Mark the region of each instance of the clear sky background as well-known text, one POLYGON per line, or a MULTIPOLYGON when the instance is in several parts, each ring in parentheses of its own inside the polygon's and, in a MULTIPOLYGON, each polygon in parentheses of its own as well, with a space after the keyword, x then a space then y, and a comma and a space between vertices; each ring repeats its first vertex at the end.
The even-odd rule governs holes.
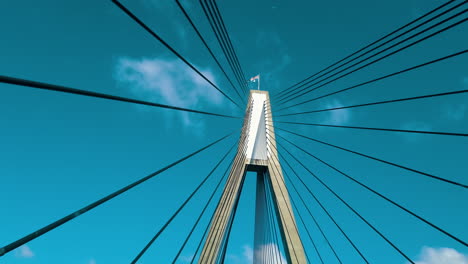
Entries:
MULTIPOLYGON (((82 264, 129 263, 238 138, 241 120, 203 116, 9 85, 0 84, 0 247, 5 245, 158 169, 231 132, 236 132, 234 136, 109 202, 0 258, 1 264, 82 264)), ((0 2, 0 74, 201 110, 243 116, 243 110, 237 109, 109 1, 16 0, 0 2)), ((286 88, 443 3, 439 0, 357 1, 269 1, 223 1, 218 3, 247 78, 261 73, 262 90, 277 91, 286 88)), ((368 160, 277 131, 285 137, 374 188, 465 241, 468 240, 468 194, 466 190, 368 160)), ((277 124, 281 127, 466 184, 468 180, 468 143, 466 138, 350 130, 337 128, 319 128, 277 124)), ((315 161, 289 145, 288 149, 321 177, 415 261, 419 264, 449 263, 467 264, 468 249, 450 239, 315 161)), ((468 95, 458 95, 441 98, 277 119, 303 122, 460 132, 468 132, 468 95)), ((464 55, 419 70, 299 107, 294 112, 464 89, 468 89, 468 57, 464 55)), ((122 2, 234 98, 234 93, 172 0, 141 0, 122 2)), ((468 30, 466 23, 310 94, 309 98, 343 88, 462 50, 468 46, 468 30)), ((372 263, 396 264, 408 263, 292 160, 288 159, 301 176, 372 263)), ((208 182, 141 259, 141 263, 168 263, 174 256, 232 157, 233 152, 208 182)), ((249 263, 252 254, 255 175, 248 174, 225 263, 249 263)), ((335 246, 344 263, 362 263, 361 259, 308 194, 300 187, 311 209, 335 246)), ((217 54, 223 58, 197 1, 182 2, 217 54)), ((326 263, 338 263, 301 204, 300 209, 326 263)), ((205 215, 178 262, 185 263, 192 255, 208 219, 205 215)), ((312 261, 318 261, 303 228, 299 225, 305 247, 312 261)), ((292 177, 289 168, 283 163, 283 169, 292 177)), ((273 111, 282 107, 273 101, 273 111)))

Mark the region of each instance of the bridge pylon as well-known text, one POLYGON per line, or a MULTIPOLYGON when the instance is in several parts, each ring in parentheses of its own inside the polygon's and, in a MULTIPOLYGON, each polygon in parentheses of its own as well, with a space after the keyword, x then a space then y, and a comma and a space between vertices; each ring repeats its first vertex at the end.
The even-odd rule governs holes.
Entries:
POLYGON ((254 264, 277 263, 283 263, 302 264, 306 263, 303 245, 300 238, 289 196, 278 157, 269 96, 268 91, 251 90, 246 110, 240 139, 236 155, 233 161, 230 173, 209 228, 210 228, 198 263, 205 264, 223 263, 225 255, 229 231, 232 225, 246 174, 247 170, 257 172, 257 178, 254 245, 254 264), (272 214, 276 219, 282 243, 284 247, 284 259, 275 257, 275 250, 262 251, 266 245, 262 245, 266 230, 265 218, 268 213, 272 214), (273 208, 272 212, 267 211, 265 194, 269 189, 271 193, 273 208))

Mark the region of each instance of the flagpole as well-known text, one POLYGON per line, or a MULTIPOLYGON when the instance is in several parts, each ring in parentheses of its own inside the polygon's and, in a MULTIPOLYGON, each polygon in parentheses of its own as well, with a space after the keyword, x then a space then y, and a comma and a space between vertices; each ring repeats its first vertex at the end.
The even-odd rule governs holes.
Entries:
POLYGON ((251 78, 250 77, 250 82, 256 82, 258 79, 257 90, 260 90, 260 74, 259 74, 255 76, 251 78))

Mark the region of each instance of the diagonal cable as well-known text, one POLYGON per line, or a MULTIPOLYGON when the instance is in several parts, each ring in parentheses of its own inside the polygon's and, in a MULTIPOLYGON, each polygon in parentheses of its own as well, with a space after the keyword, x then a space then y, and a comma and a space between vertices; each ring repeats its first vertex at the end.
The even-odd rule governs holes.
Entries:
POLYGON ((414 130, 398 129, 369 127, 353 126, 336 125, 328 124, 311 123, 295 122, 280 121, 276 121, 274 122, 286 124, 304 125, 313 126, 325 127, 342 128, 353 129, 368 130, 381 131, 394 132, 405 133, 428 134, 433 135, 454 136, 467 137, 468 133, 443 132, 437 131, 414 130))
POLYGON ((0 249, 0 257, 7 253, 23 245, 28 242, 45 234, 50 231, 85 213, 108 201, 133 188, 145 182, 172 167, 180 163, 205 150, 216 144, 233 134, 231 133, 205 146, 162 168, 157 171, 152 173, 147 176, 140 179, 88 205, 60 219, 25 236, 1 248, 0 249))
MULTIPOLYGON (((314 101, 320 99, 333 95, 347 91, 369 84, 395 76, 404 73, 426 66, 465 54, 468 50, 465 50, 458 52, 424 63, 402 70, 389 74, 355 85, 333 92, 320 96, 309 99, 299 104, 292 105, 296 106, 314 101)), ((405 98, 384 101, 357 105, 351 106, 316 110, 297 113, 293 113, 280 115, 277 115, 277 117, 304 114, 334 110, 350 108, 368 106, 382 104, 397 102, 422 99, 433 97, 443 96, 467 92, 468 90, 462 90, 460 91, 456 91, 436 94, 405 98)), ((287 108, 278 109, 278 113, 280 111, 287 108)))
POLYGON ((213 174, 215 171, 219 166, 225 159, 235 146, 235 143, 225 154, 212 169, 199 185, 195 188, 192 192, 172 215, 166 222, 157 232, 145 246, 138 254, 133 260, 131 263, 133 264, 137 263, 137 262, 143 255, 169 225, 178 215, 187 204, 200 189, 207 181, 213 174))
POLYGON ((231 213, 228 225, 226 232, 223 237, 223 242, 221 248, 221 252, 218 256, 221 261, 221 263, 225 263, 225 258, 229 242, 230 235, 232 230, 232 228, 237 211, 241 195, 244 188, 243 187, 245 180, 245 176, 244 176, 241 181, 241 182, 239 186, 239 192, 236 197, 235 200, 232 213, 231 213))
MULTIPOLYGON (((416 264, 399 248, 392 242, 374 226, 369 222, 358 212, 350 205, 335 192, 319 178, 311 171, 299 160, 287 150, 285 146, 284 146, 278 142, 279 145, 297 162, 305 169, 318 181, 326 188, 355 214, 373 230, 392 247, 403 257, 407 260, 412 264, 416 264)), ((313 195, 312 193, 304 183, 310 194, 313 195)), ((279 136, 285 140, 284 137, 279 136)), ((300 178, 299 179, 302 181, 300 178)))
POLYGON ((240 63, 236 63, 236 56, 233 49, 231 49, 232 45, 233 44, 229 45, 229 41, 227 37, 227 33, 223 29, 220 19, 220 15, 216 11, 215 7, 211 3, 210 6, 206 0, 198 0, 213 32, 229 65, 241 88, 245 96, 246 94, 247 88, 245 84, 245 77, 243 77, 243 74, 239 67, 240 63))
MULTIPOLYGON (((314 79, 315 80, 343 67, 348 64, 377 49, 389 43, 426 24, 452 11, 465 4, 463 1, 455 6, 417 25, 413 27, 385 42, 360 55, 341 65, 309 81, 305 84, 301 86, 311 83, 314 79)), ((459 14, 454 16, 436 24, 417 33, 411 36, 376 53, 350 66, 319 81, 309 85, 296 92, 293 92, 285 98, 290 97, 300 92, 305 90, 310 87, 334 76, 341 72, 353 67, 382 53, 423 33, 459 15, 459 14)), ((315 88, 310 91, 312 91, 319 88, 315 88)), ((290 100, 295 98, 295 97, 290 100)))
MULTIPOLYGON (((198 245, 194 254, 194 256, 189 264, 193 264, 200 249, 207 236, 209 231, 212 224, 216 224, 218 222, 214 223, 213 221, 215 218, 216 213, 218 208, 222 205, 223 200, 221 195, 220 199, 219 199, 215 209, 212 214, 210 218, 211 219, 207 224, 205 228, 205 230, 199 241, 198 245)), ((242 158, 238 158, 237 154, 236 157, 233 162, 231 168, 234 168, 241 162, 242 158)), ((245 144, 242 149, 242 153, 244 153, 246 144, 245 144)), ((229 181, 229 177, 228 180, 226 181, 229 181)), ((242 143, 242 142, 243 141, 239 142, 242 143)))
MULTIPOLYGON (((202 243, 205 239, 205 235, 212 226, 217 226, 221 220, 221 222, 226 220, 227 216, 225 215, 218 215, 218 213, 225 210, 228 206, 227 200, 231 199, 238 192, 233 191, 235 187, 232 183, 233 179, 233 175, 239 171, 239 168, 245 164, 246 152, 245 152, 247 145, 248 139, 246 134, 241 133, 236 157, 235 158, 232 163, 230 175, 229 175, 227 184, 224 189, 223 195, 218 202, 216 207, 217 209, 213 211, 213 214, 200 241, 194 256, 198 256, 197 255, 202 243), (229 193, 225 198, 224 193, 229 193)), ((205 241, 205 247, 200 258, 202 258, 206 255, 214 255, 213 250, 219 250, 215 245, 217 241, 216 239, 214 243, 207 245, 205 241)), ((245 130, 249 123, 248 114, 246 114, 244 118, 244 122, 242 127, 242 131, 245 130)), ((220 228, 213 232, 215 237, 219 235, 220 228)), ((213 233, 209 233, 205 240, 212 238, 213 233)), ((251 109, 250 105, 247 110, 247 113, 250 113, 251 109)), ((191 263, 196 259, 193 257, 191 263)))
MULTIPOLYGON (((269 164, 273 164, 273 166, 269 165, 269 167, 274 167, 277 171, 279 175, 283 175, 282 174, 276 163, 270 161, 272 160, 268 159, 269 164)), ((291 204, 286 204, 287 210, 292 219, 293 217, 294 219, 294 214, 291 207, 291 204)), ((286 189, 286 194, 283 193, 282 188, 279 188, 282 199, 286 200, 285 196, 286 197, 288 197, 288 194, 286 189)), ((271 177, 269 177, 270 187, 271 187, 273 183, 272 182, 271 177)), ((299 230, 297 229, 297 225, 294 225, 295 228, 297 233, 299 234, 299 230)), ((307 252, 308 251, 304 251, 305 254, 307 259, 309 259, 307 252)), ((270 141, 268 137, 267 138, 267 139, 270 143, 270 145, 274 146, 274 144, 270 141)), ((276 180, 277 184, 280 184, 278 180, 278 177, 274 177, 276 180)), ((288 234, 289 237, 289 232, 286 227, 284 231, 288 234)), ((280 177, 282 181, 285 186, 284 178, 280 177)), ((299 239, 302 245, 303 245, 302 241, 300 236, 299 235, 299 239)), ((275 157, 277 161, 279 165, 279 160, 277 156, 275 157)), ((295 253, 296 261, 298 261, 296 253, 295 253)), ((295 247, 293 245, 293 249, 295 252, 295 247)))
MULTIPOLYGON (((231 191, 231 195, 235 196, 234 204, 232 206, 232 210, 229 216, 229 220, 228 221, 226 230, 224 231, 220 247, 221 254, 218 253, 217 260, 216 258, 217 263, 224 263, 229 242, 230 235, 232 230, 232 228, 237 211, 239 202, 241 197, 245 180, 245 175, 243 175, 239 185, 238 192, 231 191)), ((239 161, 240 166, 244 166, 246 159, 246 154, 245 149, 247 148, 247 144, 245 144, 239 161)), ((246 141, 248 141, 247 136, 243 139, 241 138, 241 142, 240 146, 246 141)), ((237 170, 236 174, 241 172, 245 173, 245 171, 241 169, 242 170, 237 170)))
MULTIPOLYGON (((363 254, 354 243, 351 239, 338 224, 331 214, 328 211, 318 199, 310 190, 290 164, 272 143, 273 147, 278 154, 277 158, 281 157, 285 161, 286 165, 290 168, 293 173, 307 189, 317 203, 332 221, 351 245, 354 249, 366 263, 369 263, 367 259, 365 258, 363 254)), ((316 225, 332 251, 339 262, 342 263, 341 259, 338 256, 334 248, 331 244, 318 223, 313 215, 309 209, 306 205, 301 195, 296 188, 294 183, 287 173, 285 172, 286 179, 288 179, 291 184, 301 200, 303 202, 306 209, 316 225)), ((291 153, 287 153, 292 156, 291 153)))
POLYGON ((242 84, 243 83, 242 78, 234 65, 233 59, 231 54, 227 47, 226 41, 224 37, 220 31, 221 31, 213 12, 209 7, 205 1, 199 0, 199 4, 200 4, 207 20, 211 28, 225 58, 240 87, 245 97, 245 89, 242 84))
POLYGON ((223 95, 240 109, 242 108, 230 97, 226 94, 215 84, 210 80, 202 73, 192 64, 186 59, 170 45, 165 41, 157 34, 145 24, 128 9, 122 4, 117 0, 111 0, 112 2, 144 29, 155 38, 181 60, 201 77, 206 81, 214 88, 223 95))
MULTIPOLYGON (((283 226, 282 228, 283 234, 285 233, 288 237, 291 242, 291 237, 288 229, 283 226)), ((288 210, 287 211, 289 215, 293 218, 293 214, 292 209, 290 206, 286 206, 288 210)), ((292 246, 291 244, 294 254, 294 256, 296 260, 297 263, 298 261, 297 255, 296 253, 296 249, 293 244, 292 246)), ((280 192, 279 194, 281 195, 282 199, 286 200, 285 195, 282 190, 282 188, 280 188, 280 192)), ((282 222, 284 222, 284 218, 282 213, 279 209, 279 214, 281 218, 282 222)), ((273 166, 269 164, 268 167, 274 167, 278 172, 279 170, 276 165, 277 164, 273 164, 273 166)), ((273 184, 270 176, 269 179, 270 186, 273 184)), ((295 226, 296 232, 299 233, 297 226, 295 226)), ((277 184, 279 184, 279 182, 277 178, 275 177, 277 184)), ((274 202, 277 203, 276 198, 274 202)), ((302 245, 303 245, 302 241, 300 241, 302 245)), ((269 162, 270 164, 270 160, 269 158, 269 162)), ((299 235, 299 239, 301 239, 300 237, 299 235)))
MULTIPOLYGON (((324 84, 306 91, 309 88, 341 73, 351 68, 369 60, 385 52, 422 34, 462 15, 466 12, 466 9, 449 17, 404 39, 353 64, 332 74, 329 76, 312 84, 309 84, 301 89, 287 96, 279 101, 283 101, 290 97, 289 101, 304 95, 313 91, 320 88, 327 84, 324 84), (301 92, 301 94, 295 95, 301 92)), ((343 67, 347 64, 380 47, 412 31, 420 26, 424 25, 441 16, 465 4, 464 1, 457 5, 435 16, 415 27, 403 33, 355 58, 338 67, 327 72, 315 78, 314 80, 320 77, 322 77, 330 73, 343 67)), ((335 80, 339 79, 377 62, 387 57, 397 53, 418 43, 453 27, 454 26, 459 25, 456 23, 447 27, 440 31, 437 31, 433 36, 432 34, 423 38, 412 43, 373 61, 339 77, 335 80)), ((460 22, 463 23, 463 20, 460 22)), ((311 80, 309 83, 313 81, 311 80)))
POLYGON ((232 41, 229 33, 225 24, 222 16, 217 4, 215 0, 211 0, 212 4, 212 8, 215 12, 216 17, 223 32, 230 51, 234 59, 234 62, 242 78, 244 87, 247 89, 246 82, 246 78, 243 70, 240 64, 239 59, 232 43, 232 41))
POLYGON ((79 95, 110 100, 130 103, 154 107, 164 108, 169 109, 188 112, 201 114, 214 116, 231 118, 240 119, 241 117, 234 116, 214 113, 202 111, 179 107, 145 101, 118 96, 95 92, 68 87, 64 86, 45 83, 39 82, 23 79, 0 75, 0 82, 9 84, 41 89, 79 95))
MULTIPOLYGON (((179 250, 174 258, 171 263, 175 263, 184 249, 186 245, 193 233, 209 205, 212 200, 217 192, 221 184, 228 174, 227 173, 229 169, 230 165, 229 163, 225 171, 219 181, 212 193, 201 212, 200 212, 199 216, 195 222, 186 238, 182 244, 179 250)), ((192 257, 195 258, 195 256, 192 257)))
POLYGON ((283 139, 289 143, 315 159, 320 162, 354 182, 364 188, 378 196, 409 214, 428 225, 438 231, 451 238, 464 246, 468 247, 468 243, 453 235, 447 231, 441 228, 422 217, 410 210, 378 192, 361 182, 352 177, 338 169, 314 155, 297 145, 279 135, 283 139))
MULTIPOLYGON (((442 33, 457 26, 462 24, 468 20, 468 18, 466 18, 451 24, 437 31, 426 36, 387 54, 363 65, 355 69, 341 75, 312 89, 308 90, 301 94, 288 99, 290 101, 316 90, 360 70, 393 55, 399 52, 415 45, 432 37, 442 33)), ((453 19, 466 13, 466 9, 426 29, 387 48, 378 53, 380 53, 387 50, 416 36, 441 24, 453 19)), ((370 58, 366 58, 333 74, 325 79, 324 80, 332 77, 336 75, 369 59, 370 58)), ((286 109, 298 105, 296 104, 284 108, 281 110, 286 109)), ((304 102, 298 103, 303 104, 304 102)))
MULTIPOLYGON (((323 231, 313 215, 312 214, 299 192, 294 185, 294 184, 288 174, 285 171, 285 176, 294 187, 293 188, 296 193, 300 199, 309 214, 312 218, 315 224, 324 238, 330 248, 337 259, 339 263, 342 263, 341 259, 338 256, 336 252, 323 232, 323 231)), ((306 230, 306 232, 308 236, 311 241, 315 251, 320 260, 321 263, 324 264, 324 262, 320 253, 307 227, 295 202, 291 196, 291 201, 293 206, 297 212, 297 214, 302 224, 306 230)))
MULTIPOLYGON (((320 253, 315 242, 310 233, 305 222, 304 221, 302 216, 298 208, 295 203, 294 199, 291 196, 291 201, 294 209, 295 209, 300 220, 313 246, 316 253, 319 258, 321 263, 324 264, 324 262, 320 253)), ((296 192, 299 196, 299 194, 296 189, 296 192)), ((327 240, 326 240, 327 242, 329 241, 327 240)), ((310 260, 309 263, 311 263, 310 260)), ((341 261, 340 262, 341 264, 341 261)))
MULTIPOLYGON (((333 253, 336 258, 337 258, 338 262, 342 263, 342 262, 334 248, 320 226, 316 219, 311 212, 299 191, 296 187, 290 176, 285 172, 286 177, 292 185, 293 189, 296 193, 297 194, 306 210, 311 217, 314 222, 314 223, 327 243, 327 244, 333 253)), ((280 157, 284 160, 287 165, 296 177, 299 178, 299 176, 297 173, 281 153, 279 153, 280 157)), ((367 263, 367 261, 362 254, 357 248, 355 248, 357 251, 361 256, 367 263)), ((292 199, 293 205, 299 213, 299 212, 293 200, 292 199)), ((321 260, 323 261, 317 249, 316 250, 318 255, 321 260)), ((311 239, 313 242, 312 238, 311 239)))
POLYGON ((242 101, 244 103, 246 102, 245 101, 240 94, 238 90, 234 85, 224 69, 217 58, 214 54, 212 50, 208 45, 206 41, 203 37, 191 18, 190 17, 187 12, 183 6, 180 2, 180 0, 176 0, 176 3, 181 11, 189 22, 192 27, 201 41, 217 65, 221 70, 225 77, 228 81, 233 89, 242 101))
MULTIPOLYGON (((212 221, 210 221, 208 228, 211 226, 216 226, 227 219, 228 215, 217 215, 217 213, 226 210, 228 204, 227 200, 229 200, 238 193, 234 191, 235 187, 235 184, 232 184, 234 174, 239 172, 239 168, 245 164, 246 154, 245 150, 247 146, 246 142, 248 141, 246 134, 241 134, 239 141, 238 154, 234 160, 231 169, 230 175, 228 179, 228 186, 226 186, 224 192, 227 192, 229 194, 224 199, 220 199, 218 203, 217 208, 213 213, 212 221), (216 213, 217 217, 215 215, 216 213)), ((218 248, 215 244, 211 244, 205 247, 205 251, 202 252, 207 255, 213 255, 215 251, 219 252, 218 248)), ((246 115, 242 129, 243 130, 248 126, 249 120, 246 115)), ((225 230, 217 229, 214 233, 215 238, 216 237, 221 234, 218 232, 223 232, 223 236, 225 230)), ((196 251, 198 252, 200 244, 196 251)), ((250 108, 246 111, 250 111, 251 106, 250 108)), ((202 243, 202 241, 199 242, 202 243)))
POLYGON ((465 188, 468 188, 468 185, 456 182, 436 176, 425 172, 414 169, 398 164, 368 155, 342 147, 316 139, 303 135, 296 133, 292 131, 276 127, 278 129, 282 131, 284 131, 297 136, 303 138, 319 143, 325 145, 345 151, 351 153, 377 161, 396 167, 403 169, 422 175, 447 183, 449 183, 453 185, 465 188))
POLYGON ((354 108, 364 107, 376 105, 386 104, 398 102, 412 101, 415 100, 439 97, 451 95, 464 94, 468 92, 468 89, 463 89, 465 90, 459 90, 448 92, 418 96, 412 97, 395 99, 375 102, 347 106, 335 107, 323 109, 313 110, 302 112, 293 113, 287 114, 277 115, 277 117, 291 116, 298 115, 317 113, 325 112, 330 111, 347 109, 354 108))
MULTIPOLYGON (((265 200, 267 204, 267 207, 266 205, 268 215, 271 222, 271 224, 270 224, 275 242, 276 245, 280 245, 280 242, 278 236, 278 231, 279 226, 277 217, 277 213, 274 207, 274 203, 273 198, 271 194, 271 190, 269 190, 270 195, 267 198, 267 193, 266 191, 264 192, 265 200)), ((277 249, 274 255, 276 263, 281 263, 281 257, 279 248, 277 249)), ((270 187, 269 186, 265 180, 268 175, 264 172, 263 171, 264 182, 263 180, 265 190, 270 187)))
POLYGON ((389 33, 375 41, 356 51, 342 59, 330 65, 316 73, 291 86, 278 93, 277 93, 273 96, 275 99, 280 98, 283 94, 288 92, 295 87, 305 82, 321 73, 338 64, 357 54, 366 49, 376 44, 392 35, 405 28, 430 15, 431 14, 443 8, 451 3, 455 1, 456 0, 451 0, 439 6, 427 13, 415 19, 408 23, 389 33))

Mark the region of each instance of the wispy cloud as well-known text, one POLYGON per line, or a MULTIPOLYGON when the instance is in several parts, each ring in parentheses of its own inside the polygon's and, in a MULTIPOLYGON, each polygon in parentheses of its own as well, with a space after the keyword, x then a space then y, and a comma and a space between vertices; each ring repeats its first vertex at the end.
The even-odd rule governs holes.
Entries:
POLYGON ((90 259, 88 263, 89 264, 96 264, 96 263, 95 259, 90 259))
POLYGON ((15 251, 15 256, 21 258, 32 258, 36 255, 34 253, 29 246, 25 245, 23 245, 15 251))
MULTIPOLYGON (((351 112, 347 109, 339 109, 341 110, 336 110, 325 112, 323 115, 322 122, 326 124, 343 125, 348 124, 351 118, 351 112)), ((324 105, 324 109, 340 107, 344 106, 340 101, 335 99, 335 100, 329 102, 324 105)))
POLYGON ((286 46, 277 32, 271 31, 258 31, 256 38, 256 44, 255 46, 257 49, 255 53, 258 57, 256 59, 257 63, 255 64, 255 68, 259 69, 263 83, 267 85, 267 90, 277 90, 281 85, 279 75, 287 66, 291 64, 292 59, 287 50, 286 46))
MULTIPOLYGON (((228 254, 227 257, 229 263, 236 264, 246 264, 259 263, 263 263, 263 258, 264 253, 275 258, 275 260, 278 259, 278 264, 286 264, 287 262, 285 258, 281 252, 276 244, 272 243, 268 244, 262 245, 254 251, 250 245, 243 245, 241 254, 228 254)), ((179 260, 186 262, 190 262, 193 256, 189 256, 185 257, 180 257, 179 260)))
POLYGON ((263 257, 266 255, 272 257, 276 261, 280 261, 274 263, 283 264, 288 264, 285 258, 275 243, 270 243, 263 245, 259 246, 255 251, 250 245, 244 245, 243 248, 242 255, 231 254, 228 256, 230 263, 239 264, 264 263, 263 257))
POLYGON ((177 259, 181 261, 184 263, 190 263, 194 257, 193 253, 192 255, 182 256, 181 256, 177 259))
MULTIPOLYGON (((200 106, 221 106, 225 100, 222 95, 212 87, 200 76, 179 60, 175 59, 149 58, 150 57, 136 58, 122 57, 118 59, 114 76, 117 81, 123 85, 140 98, 170 105, 188 108, 200 108, 200 106)), ((177 115, 185 126, 196 127, 203 126, 202 119, 194 117, 192 114, 181 112, 177 115)), ((214 76, 211 71, 207 69, 200 71, 208 78, 213 81, 215 80, 214 76)), ((168 117, 168 122, 174 118, 171 113, 168 117)))
POLYGON ((255 261, 254 263, 263 263, 263 257, 266 255, 273 259, 275 259, 276 263, 283 264, 287 264, 287 262, 285 258, 282 254, 277 244, 273 243, 269 243, 261 246, 259 248, 255 249, 254 255, 255 261))
POLYGON ((243 250, 243 255, 245 259, 246 259, 248 263, 253 263, 253 250, 250 246, 246 245, 244 245, 243 250))
POLYGON ((424 247, 419 257, 415 262, 417 264, 468 264, 468 256, 457 251, 457 250, 450 248, 438 248, 424 247))

